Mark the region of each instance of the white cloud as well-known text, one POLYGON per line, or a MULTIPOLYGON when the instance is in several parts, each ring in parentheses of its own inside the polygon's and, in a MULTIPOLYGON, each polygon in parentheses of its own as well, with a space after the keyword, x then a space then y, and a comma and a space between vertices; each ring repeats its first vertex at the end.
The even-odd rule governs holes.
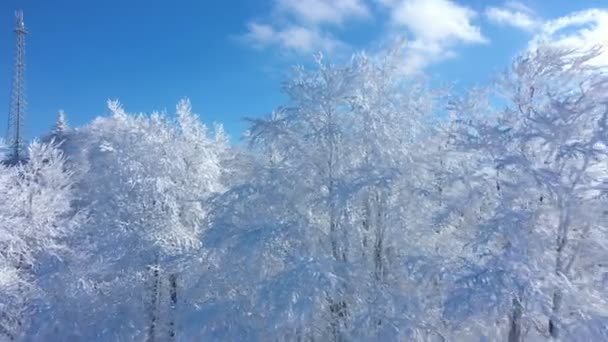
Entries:
POLYGON ((486 9, 485 14, 488 19, 495 24, 515 27, 527 31, 533 31, 539 28, 542 23, 534 14, 532 10, 523 4, 511 1, 506 3, 503 7, 490 7, 486 9))
POLYGON ((469 43, 479 43, 487 41, 481 33, 479 26, 475 26, 470 22, 477 16, 476 12, 469 8, 461 6, 453 2, 446 0, 406 0, 398 3, 393 9, 391 17, 394 24, 407 27, 414 35, 418 39, 435 42, 450 41, 457 41, 469 43))
POLYGON ((258 46, 263 45, 274 43, 277 37, 277 33, 274 28, 269 25, 254 23, 256 22, 252 22, 248 24, 248 31, 245 35, 245 39, 258 46))
POLYGON ((362 0, 276 0, 276 6, 278 11, 290 14, 296 21, 305 23, 316 24, 326 23, 335 24, 342 24, 346 19, 370 17, 370 12, 368 8, 362 0))
POLYGON ((598 65, 608 65, 608 10, 598 9, 587 10, 573 13, 569 15, 552 20, 550 20, 543 24, 538 34, 532 40, 530 44, 530 48, 534 48, 543 43, 561 47, 578 48, 585 49, 598 46, 603 48, 603 53, 593 61, 598 65))
POLYGON ((248 26, 248 31, 243 38, 257 48, 262 48, 270 46, 277 46, 283 49, 299 52, 314 52, 319 50, 326 51, 331 51, 342 45, 341 42, 312 28, 295 25, 291 25, 280 29, 276 29, 269 25, 252 22, 248 26))
POLYGON ((458 45, 487 43, 488 41, 482 34, 479 26, 473 24, 473 20, 478 16, 476 12, 469 8, 448 0, 376 0, 390 9, 391 22, 395 28, 406 28, 411 34, 413 38, 407 48, 404 71, 410 73, 420 71, 430 64, 455 56, 454 47, 458 45))
POLYGON ((248 30, 242 37, 245 41, 259 48, 274 46, 284 50, 300 53, 308 53, 316 51, 332 51, 345 46, 343 42, 333 37, 329 30, 331 26, 343 25, 347 20, 366 18, 371 16, 369 9, 363 0, 275 0, 272 17, 267 19, 275 19, 273 24, 265 24, 251 21, 248 25, 248 30))
POLYGON ((404 69, 409 72, 421 71, 428 65, 455 56, 455 49, 458 45, 487 43, 487 39, 482 34, 479 26, 472 22, 479 16, 474 10, 450 0, 274 0, 271 15, 261 21, 253 21, 248 24, 247 31, 242 37, 248 43, 258 48, 277 47, 285 51, 308 53, 320 50, 330 52, 340 49, 344 50, 348 46, 332 34, 333 30, 357 20, 368 19, 375 15, 388 16, 388 20, 393 31, 408 32, 412 39, 406 49, 404 69), (371 6, 374 1, 387 11, 376 11, 372 14, 371 10, 378 7, 371 6))
MULTIPOLYGON (((480 15, 471 8, 463 5, 455 0, 272 0, 273 7, 267 17, 249 22, 246 32, 240 38, 257 48, 275 47, 285 52, 309 54, 316 51, 345 52, 349 46, 335 36, 355 22, 376 17, 387 22, 389 30, 383 35, 407 35, 409 39, 404 51, 404 71, 411 73, 422 71, 430 65, 456 56, 459 46, 489 43, 476 20, 480 15)), ((606 50, 596 62, 608 65, 608 9, 591 9, 550 20, 543 20, 531 9, 520 2, 509 0, 500 6, 487 7, 483 13, 488 22, 526 31, 533 36, 528 47, 532 49, 541 44, 586 48, 601 46, 606 50)))
POLYGON ((512 10, 529 14, 534 14, 534 12, 531 8, 520 2, 511 0, 512 1, 507 1, 503 6, 512 10))
POLYGON ((598 65, 608 66, 608 9, 590 9, 569 14, 565 16, 549 20, 542 20, 535 15, 533 11, 520 2, 507 2, 503 7, 491 7, 486 9, 485 13, 487 18, 497 24, 507 25, 528 31, 534 35, 527 49, 534 49, 543 44, 560 47, 584 49, 599 47, 603 48, 603 53, 592 62, 598 65))

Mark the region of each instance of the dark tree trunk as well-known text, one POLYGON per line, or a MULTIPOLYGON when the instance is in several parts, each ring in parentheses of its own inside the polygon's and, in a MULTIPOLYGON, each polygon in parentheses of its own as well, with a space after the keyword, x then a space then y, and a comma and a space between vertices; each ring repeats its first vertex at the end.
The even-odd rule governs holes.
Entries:
POLYGON ((159 318, 158 315, 158 302, 160 290, 160 278, 159 269, 158 258, 157 256, 155 265, 152 266, 152 279, 151 292, 149 312, 150 316, 150 321, 148 329, 148 334, 147 341, 152 342, 156 341, 157 327, 159 318))
POLYGON ((169 341, 175 341, 176 333, 176 327, 175 318, 177 307, 177 299, 178 301, 177 292, 177 275, 172 273, 169 277, 170 293, 170 311, 169 330, 168 335, 169 333, 169 341))
POLYGON ((522 338, 522 323, 523 309, 520 300, 515 297, 512 302, 513 306, 511 316, 509 317, 510 327, 508 337, 508 342, 519 342, 523 341, 522 338))
POLYGON ((552 316, 549 320, 549 327, 548 327, 550 335, 553 339, 558 339, 560 334, 558 318, 561 306, 561 302, 562 298, 561 291, 557 290, 556 291, 553 296, 553 301, 552 316))
POLYGON ((343 340, 341 332, 341 323, 345 320, 347 313, 347 306, 346 301, 342 300, 336 303, 330 304, 330 312, 332 317, 330 325, 331 325, 331 330, 333 339, 332 340, 336 342, 343 340))

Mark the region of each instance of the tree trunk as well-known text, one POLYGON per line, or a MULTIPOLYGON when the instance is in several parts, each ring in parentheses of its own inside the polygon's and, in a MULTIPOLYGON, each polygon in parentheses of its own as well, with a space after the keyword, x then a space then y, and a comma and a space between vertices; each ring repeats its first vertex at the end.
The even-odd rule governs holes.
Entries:
POLYGON ((343 299, 335 303, 330 302, 330 312, 332 317, 330 322, 332 337, 332 341, 338 342, 343 340, 341 330, 341 323, 345 320, 347 313, 347 304, 343 299))
POLYGON ((176 333, 176 326, 175 319, 177 307, 177 274, 171 274, 169 278, 170 292, 170 301, 169 324, 168 333, 169 337, 169 341, 175 341, 176 333))
MULTIPOLYGON (((570 225, 570 217, 568 213, 564 213, 560 218, 558 229, 558 234, 556 252, 556 257, 555 274, 558 278, 565 276, 564 257, 565 250, 568 243, 568 232, 570 225)), ((560 288, 556 288, 554 291, 552 301, 552 311, 550 319, 549 318, 548 328, 550 335, 553 339, 559 339, 560 331, 560 324, 559 320, 563 294, 560 288)), ((562 213, 566 210, 564 205, 560 203, 560 209, 562 213)))
POLYGON ((152 342, 156 341, 157 327, 159 318, 158 315, 158 304, 160 289, 160 277, 158 256, 157 255, 155 264, 151 267, 152 271, 151 288, 150 307, 149 308, 150 320, 148 328, 148 334, 147 341, 152 342))
POLYGON ((519 342, 523 341, 522 336, 522 322, 523 310, 521 302, 518 298, 514 298, 512 302, 513 307, 511 315, 509 318, 510 327, 508 337, 508 342, 519 342))
POLYGON ((549 321, 549 327, 548 327, 550 335, 553 339, 558 339, 560 334, 559 323, 559 312, 561 307, 562 295, 559 289, 554 292, 553 299, 552 315, 549 321))
POLYGON ((378 189, 375 193, 376 211, 375 234, 374 253, 373 251, 374 259, 374 271, 375 279, 379 281, 383 280, 385 275, 385 268, 383 256, 384 248, 384 235, 385 231, 384 226, 384 192, 379 193, 378 189))

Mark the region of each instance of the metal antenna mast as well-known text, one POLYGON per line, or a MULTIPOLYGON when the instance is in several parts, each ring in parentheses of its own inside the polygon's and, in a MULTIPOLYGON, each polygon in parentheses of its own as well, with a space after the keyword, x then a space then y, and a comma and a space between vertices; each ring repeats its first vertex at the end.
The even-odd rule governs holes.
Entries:
POLYGON ((27 104, 25 96, 25 38, 27 34, 23 18, 23 11, 15 11, 16 21, 16 26, 14 31, 16 35, 15 67, 14 65, 11 93, 7 139, 7 143, 10 150, 9 163, 19 163, 25 159, 24 146, 24 139, 23 128, 27 104))

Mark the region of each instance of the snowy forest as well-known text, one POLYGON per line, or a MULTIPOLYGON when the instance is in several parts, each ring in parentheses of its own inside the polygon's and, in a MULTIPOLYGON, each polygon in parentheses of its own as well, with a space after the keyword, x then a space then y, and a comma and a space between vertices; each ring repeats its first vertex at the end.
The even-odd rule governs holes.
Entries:
MULTIPOLYGON (((282 86, 288 100, 266 117, 248 119, 248 129, 239 143, 231 140, 220 124, 203 123, 186 98, 178 103, 174 113, 131 114, 117 100, 108 101, 109 114, 80 127, 70 127, 63 111, 47 134, 30 143, 26 162, 0 164, 0 341, 41 341, 606 341, 608 332, 608 70, 594 62, 601 50, 571 50, 542 46, 519 56, 491 84, 462 92, 434 86, 425 78, 401 73, 399 47, 377 54, 357 53, 345 62, 334 64, 318 53, 309 67, 295 66, 282 86)), ((5 158, 10 159, 10 149, 4 146, 5 158)))

